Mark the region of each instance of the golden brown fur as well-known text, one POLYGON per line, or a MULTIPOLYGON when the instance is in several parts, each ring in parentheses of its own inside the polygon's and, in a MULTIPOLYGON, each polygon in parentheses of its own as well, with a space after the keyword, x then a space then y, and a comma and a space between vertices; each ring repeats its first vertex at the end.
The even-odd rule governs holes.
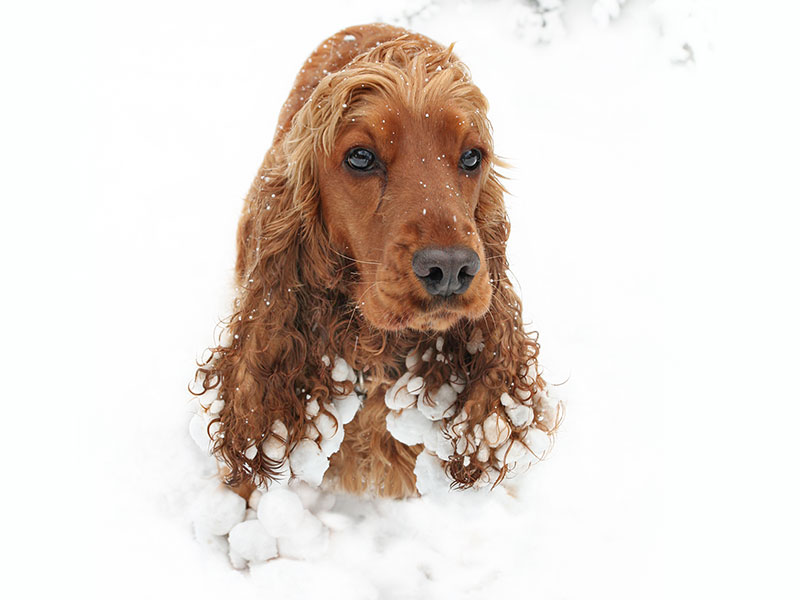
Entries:
MULTIPOLYGON (((431 390, 457 374, 468 382, 457 403, 468 414, 470 428, 498 408, 503 390, 529 397, 542 384, 537 368, 538 343, 523 328, 520 302, 508 281, 505 249, 509 227, 495 165, 486 101, 453 51, 417 34, 378 24, 343 30, 322 43, 305 64, 282 111, 275 137, 246 199, 238 230, 237 293, 228 328, 231 340, 216 347, 197 373, 204 392, 215 388, 226 404, 220 416, 221 434, 215 438, 215 451, 228 467, 227 480, 230 485, 268 483, 281 465, 260 454, 248 461, 244 449, 267 438, 275 419, 287 424, 289 448, 304 436, 306 402, 352 391, 352 384, 334 382, 322 356, 339 356, 365 374, 368 399, 346 429, 342 448, 332 458, 327 480, 347 490, 397 497, 414 494, 414 461, 422 446, 406 447, 386 433, 383 394, 404 370, 404 359, 412 349, 432 346, 438 336, 444 337, 446 360, 423 363, 425 380, 431 390), (463 244, 475 250, 482 265, 467 293, 447 304, 436 303, 426 293, 409 268, 412 252, 427 245, 463 244), (387 178, 355 178, 342 167, 342 156, 351 146, 368 143, 379 149, 389 169, 387 178), (471 146, 482 150, 485 162, 477 173, 466 176, 455 167, 461 152, 471 146), (473 355, 464 349, 476 326, 483 330, 485 349, 473 355)), ((455 446, 448 469, 458 485, 470 486, 486 468, 474 459, 475 445, 458 454, 455 446), (473 456, 466 468, 462 458, 473 456)))

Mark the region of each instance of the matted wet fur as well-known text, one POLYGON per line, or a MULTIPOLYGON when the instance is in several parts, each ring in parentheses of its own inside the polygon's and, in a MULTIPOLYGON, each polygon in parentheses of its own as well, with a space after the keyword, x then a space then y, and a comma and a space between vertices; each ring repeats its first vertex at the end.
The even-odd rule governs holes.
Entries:
MULTIPOLYGON (((507 277, 506 243, 509 230, 486 111, 488 103, 452 50, 418 34, 381 24, 348 28, 327 39, 306 61, 282 110, 274 139, 248 194, 238 229, 236 272, 237 293, 232 316, 226 325, 229 340, 215 348, 197 371, 202 393, 216 388, 225 402, 213 451, 227 465, 226 482, 240 490, 275 479, 281 465, 259 453, 252 459, 245 458, 245 449, 266 439, 276 419, 288 426, 288 448, 303 438, 307 424, 304 407, 312 399, 322 402, 353 389, 352 382, 334 382, 323 358, 339 356, 366 377, 367 398, 353 421, 347 424, 341 449, 332 456, 325 482, 351 492, 400 497, 415 494, 414 462, 422 446, 406 447, 386 432, 384 392, 405 370, 404 359, 413 349, 431 347, 443 336, 446 358, 420 364, 429 390, 459 374, 468 383, 456 402, 468 416, 468 430, 501 408, 499 397, 505 391, 527 398, 543 384, 537 366, 538 343, 523 327, 520 302, 507 277), (446 304, 429 295, 411 270, 411 255, 421 247, 455 245, 467 246, 478 254, 482 266, 467 292, 446 304), (352 146, 374 147, 386 169, 382 176, 360 177, 343 167, 343 157, 352 146), (459 156, 469 147, 482 152, 481 168, 469 174, 458 168, 459 156), (482 329, 484 349, 472 355, 465 349, 476 328, 482 329)), ((470 487, 487 467, 477 460, 473 443, 459 454, 454 439, 448 470, 458 486, 470 487)))

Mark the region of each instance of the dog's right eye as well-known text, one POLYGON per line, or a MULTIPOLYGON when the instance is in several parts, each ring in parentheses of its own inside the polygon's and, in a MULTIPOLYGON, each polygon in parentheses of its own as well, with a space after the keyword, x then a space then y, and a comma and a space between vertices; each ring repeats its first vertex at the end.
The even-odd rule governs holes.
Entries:
POLYGON ((345 162, 349 168, 358 171, 370 171, 375 166, 376 158, 373 152, 364 148, 352 148, 347 154, 345 158, 345 162))

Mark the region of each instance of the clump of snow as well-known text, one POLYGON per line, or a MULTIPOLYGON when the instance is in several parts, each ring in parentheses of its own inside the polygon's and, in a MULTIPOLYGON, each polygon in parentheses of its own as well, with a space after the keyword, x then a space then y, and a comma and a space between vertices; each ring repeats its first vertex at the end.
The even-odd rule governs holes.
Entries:
POLYGON ((450 488, 450 482, 438 458, 428 452, 424 451, 419 454, 415 466, 414 473, 416 477, 416 485, 419 492, 424 495, 429 494, 441 494, 447 492, 450 488))
POLYGON ((276 538, 290 533, 301 522, 305 510, 299 496, 292 491, 282 487, 275 487, 264 494, 257 507, 258 519, 268 534, 276 538))
POLYGON ((331 373, 331 377, 334 381, 341 382, 348 381, 355 382, 356 378, 354 370, 344 359, 336 356, 331 373))
POLYGON ((277 542, 279 552, 282 557, 301 559, 311 559, 316 558, 324 554, 328 547, 330 532, 317 517, 305 509, 301 519, 292 529, 290 534, 279 538, 277 542))
POLYGON ((417 408, 425 417, 433 421, 438 421, 452 415, 452 411, 457 399, 457 394, 455 389, 449 383, 444 383, 436 392, 430 400, 430 402, 423 400, 417 402, 417 408))
MULTIPOLYGON (((464 409, 456 416, 459 395, 466 389, 466 379, 453 371, 450 379, 431 393, 423 377, 417 374, 420 362, 429 362, 435 351, 437 360, 445 361, 445 338, 439 335, 431 347, 425 349, 420 358, 418 348, 411 352, 405 362, 408 368, 386 392, 384 400, 389 412, 386 417, 387 431, 397 440, 407 445, 423 444, 425 448, 423 463, 419 468, 430 480, 430 470, 436 466, 446 480, 445 463, 460 455, 467 466, 473 458, 480 463, 482 475, 474 487, 479 488, 499 479, 501 470, 522 472, 542 457, 549 447, 549 434, 538 427, 553 431, 557 417, 558 401, 549 396, 547 390, 536 389, 536 397, 525 391, 527 399, 523 401, 505 391, 498 398, 502 410, 495 410, 484 421, 469 428, 469 419, 464 409), (533 452, 527 443, 529 438, 539 452, 533 452)), ((477 327, 471 335, 467 350, 472 353, 481 352, 484 348, 482 331, 477 327)), ((526 374, 529 384, 534 385, 535 370, 531 372, 530 365, 522 365, 519 374, 526 374)), ((431 487, 429 483, 421 483, 418 477, 418 492, 431 487)))
POLYGON ((362 401, 356 391, 354 391, 346 395, 333 397, 333 403, 339 415, 341 425, 343 425, 351 422, 361 406, 362 401))
POLYGON ((407 408, 401 411, 390 411, 386 417, 386 428, 393 437, 402 443, 408 445, 422 444, 427 433, 434 428, 434 424, 422 414, 422 412, 414 408, 407 408))
POLYGON ((312 485, 319 486, 329 465, 329 460, 325 455, 321 447, 313 441, 306 439, 302 439, 291 452, 289 459, 292 475, 312 485))
POLYGON ((238 523, 245 519, 246 503, 244 499, 234 492, 221 484, 215 484, 206 488, 197 498, 191 508, 192 517, 195 527, 214 535, 225 535, 238 523))
POLYGON ((622 6, 625 2, 625 0, 595 0, 591 8, 592 16, 597 23, 602 26, 608 26, 611 21, 617 19, 620 14, 622 6))
POLYGON ((270 535, 259 520, 246 520, 239 523, 232 528, 228 536, 231 560, 234 565, 241 564, 240 560, 251 562, 260 562, 276 557, 278 553, 277 542, 276 538, 270 535))

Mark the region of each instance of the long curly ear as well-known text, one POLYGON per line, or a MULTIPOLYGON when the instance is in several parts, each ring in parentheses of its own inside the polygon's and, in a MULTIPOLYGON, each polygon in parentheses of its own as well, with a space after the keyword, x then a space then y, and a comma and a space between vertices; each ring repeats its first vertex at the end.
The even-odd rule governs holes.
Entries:
POLYGON ((511 468, 542 459, 550 446, 551 438, 561 418, 561 406, 548 396, 537 362, 539 347, 536 332, 526 332, 522 317, 521 301, 509 281, 506 248, 510 227, 503 200, 504 190, 493 169, 485 181, 476 212, 476 223, 483 243, 493 289, 491 305, 486 315, 458 329, 453 345, 453 365, 456 371, 449 376, 466 381, 465 394, 459 394, 459 401, 446 429, 453 447, 446 469, 458 487, 468 487, 479 481, 497 484, 511 468))
POLYGON ((323 366, 324 342, 312 348, 309 342, 314 324, 324 326, 326 297, 336 285, 334 266, 325 250, 326 238, 320 219, 310 156, 296 161, 285 160, 286 153, 269 152, 248 195, 238 229, 238 252, 236 264, 237 291, 233 313, 227 325, 228 340, 213 349, 210 359, 198 369, 197 379, 202 385, 202 393, 215 389, 224 404, 213 425, 213 451, 227 466, 226 482, 231 486, 246 481, 257 485, 284 476, 289 452, 304 436, 314 438, 308 431, 307 406, 315 401, 322 412, 331 393, 350 393, 352 384, 332 381, 330 371, 323 366))

